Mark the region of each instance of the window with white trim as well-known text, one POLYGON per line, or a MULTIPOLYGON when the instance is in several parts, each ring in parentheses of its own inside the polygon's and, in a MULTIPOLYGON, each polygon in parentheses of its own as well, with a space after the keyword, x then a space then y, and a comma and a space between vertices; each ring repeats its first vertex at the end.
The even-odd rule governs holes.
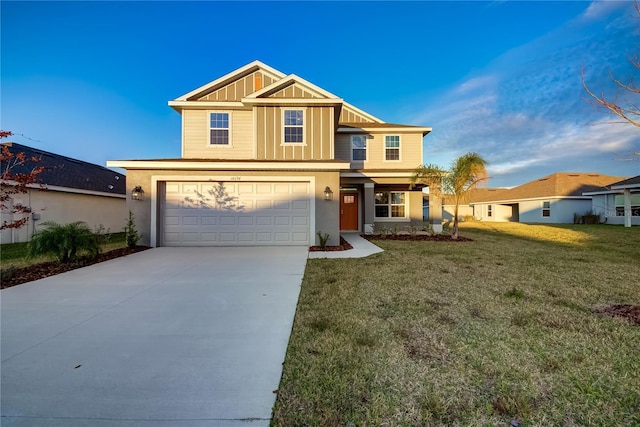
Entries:
POLYGON ((210 145, 230 145, 230 126, 229 113, 217 112, 211 112, 210 115, 210 139, 209 141, 210 145))
POLYGON ((543 201, 542 212, 542 217, 550 217, 550 201, 543 201))
MULTIPOLYGON (((640 194, 630 194, 631 208, 631 216, 640 216, 640 194)), ((624 207, 624 195, 615 195, 615 204, 616 216, 625 216, 624 207)))
POLYGON ((283 143, 304 143, 304 110, 283 110, 284 117, 283 120, 283 143))
POLYGON ((400 161, 400 135, 386 135, 385 138, 385 161, 400 161))
POLYGON ((383 191, 375 192, 375 218, 406 218, 406 196, 405 192, 383 191))
POLYGON ((351 135, 351 145, 352 161, 367 161, 367 140, 365 135, 351 135))

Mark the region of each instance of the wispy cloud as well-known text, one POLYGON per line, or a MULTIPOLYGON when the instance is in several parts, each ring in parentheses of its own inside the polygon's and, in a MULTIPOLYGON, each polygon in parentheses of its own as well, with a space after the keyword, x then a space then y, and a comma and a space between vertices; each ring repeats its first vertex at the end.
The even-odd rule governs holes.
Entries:
POLYGON ((470 76, 425 107, 415 118, 416 122, 432 124, 434 131, 427 138, 425 152, 426 162, 449 163, 452 158, 469 151, 477 151, 490 161, 490 173, 494 178, 490 185, 514 185, 554 172, 571 169, 622 175, 638 174, 640 170, 630 162, 624 166, 614 161, 617 152, 640 150, 640 131, 631 125, 589 125, 603 119, 602 113, 586 102, 580 75, 582 64, 586 67, 589 83, 606 91, 612 87, 607 72, 629 73, 627 53, 635 48, 633 3, 600 4, 605 2, 595 2, 581 15, 557 30, 501 56, 485 69, 470 76))

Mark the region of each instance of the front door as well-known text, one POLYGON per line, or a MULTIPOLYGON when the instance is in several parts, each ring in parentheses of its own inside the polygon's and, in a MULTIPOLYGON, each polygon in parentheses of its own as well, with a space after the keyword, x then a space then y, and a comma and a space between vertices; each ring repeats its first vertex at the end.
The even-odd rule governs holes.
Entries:
POLYGON ((354 191, 349 193, 341 193, 340 206, 340 230, 358 230, 358 195, 354 191))

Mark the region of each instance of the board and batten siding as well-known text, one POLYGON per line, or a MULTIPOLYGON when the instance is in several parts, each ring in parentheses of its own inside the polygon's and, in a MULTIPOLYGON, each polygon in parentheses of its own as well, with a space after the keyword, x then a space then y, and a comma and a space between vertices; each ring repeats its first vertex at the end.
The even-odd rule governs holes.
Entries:
POLYGON ((417 167, 423 163, 422 154, 422 146, 423 138, 421 133, 407 133, 388 132, 384 133, 375 133, 368 134, 367 145, 367 161, 352 161, 351 160, 351 134, 338 134, 336 137, 335 152, 335 156, 337 160, 351 161, 351 166, 352 169, 412 169, 417 167), (385 135, 400 135, 400 161, 385 161, 385 135))
POLYGON ((273 83, 274 79, 268 75, 260 71, 257 71, 228 84, 208 94, 198 98, 198 101, 239 101, 244 97, 273 83))
MULTIPOLYGON (((255 110, 255 120, 256 150, 258 160, 333 160, 334 128, 334 112, 333 107, 299 107, 305 110, 305 121, 304 125, 305 133, 305 144, 283 144, 283 114, 284 108, 280 106, 257 106, 255 110)), ((291 107, 291 109, 298 109, 298 107, 291 107)))
POLYGON ((299 85, 293 84, 281 90, 276 92, 269 96, 271 98, 279 98, 300 99, 304 99, 317 98, 316 96, 302 88, 299 85))
POLYGON ((183 110, 183 143, 182 158, 230 159, 254 159, 253 110, 237 110, 229 111, 231 124, 230 128, 231 136, 231 146, 218 146, 209 144, 209 110, 183 110))

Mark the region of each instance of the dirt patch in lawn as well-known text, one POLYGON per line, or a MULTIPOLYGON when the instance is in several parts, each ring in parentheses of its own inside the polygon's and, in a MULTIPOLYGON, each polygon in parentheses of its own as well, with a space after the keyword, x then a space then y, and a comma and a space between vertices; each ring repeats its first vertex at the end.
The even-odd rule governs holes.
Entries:
POLYGON ((340 245, 330 246, 326 246, 324 250, 319 246, 313 246, 309 247, 309 251, 311 252, 324 251, 342 251, 346 250, 353 249, 352 245, 350 244, 341 236, 340 239, 340 245))
POLYGON ((636 325, 640 325, 640 305, 620 304, 616 304, 605 307, 599 310, 599 312, 613 317, 620 317, 624 318, 628 320, 632 323, 636 325))
POLYGON ((138 246, 134 248, 121 248, 102 253, 95 258, 83 257, 76 262, 67 264, 56 262, 47 262, 33 265, 26 267, 3 269, 0 275, 0 289, 3 289, 21 284, 55 275, 97 263, 113 259, 149 249, 147 246, 138 246))

